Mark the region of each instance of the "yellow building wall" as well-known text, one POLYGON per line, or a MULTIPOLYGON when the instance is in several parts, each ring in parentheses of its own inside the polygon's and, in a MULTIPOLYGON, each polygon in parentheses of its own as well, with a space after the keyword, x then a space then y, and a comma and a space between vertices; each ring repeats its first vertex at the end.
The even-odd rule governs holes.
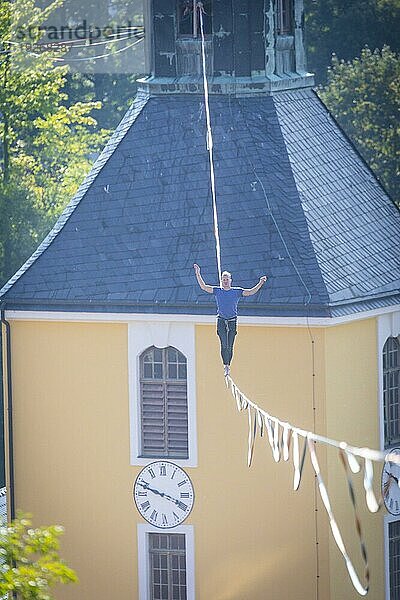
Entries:
POLYGON ((65 586, 57 592, 57 599, 102 600, 109 598, 128 599, 136 597, 136 549, 135 514, 133 510, 131 493, 133 473, 129 465, 129 438, 127 360, 127 330, 125 325, 22 322, 11 323, 13 352, 15 491, 16 495, 16 508, 33 513, 36 525, 59 523, 67 528, 62 544, 63 555, 70 566, 76 570, 80 580, 79 586, 65 586))
MULTIPOLYGON (((197 585, 200 599, 231 600, 309 600, 316 596, 316 554, 314 496, 314 481, 310 469, 306 464, 300 491, 293 492, 293 469, 290 463, 274 463, 267 438, 256 440, 252 468, 247 468, 247 444, 248 428, 247 413, 238 413, 235 402, 225 388, 214 327, 198 326, 197 343, 199 466, 196 516, 199 524, 196 530, 197 585)), ((242 391, 262 408, 275 415, 307 428, 313 427, 312 397, 312 360, 310 340, 306 329, 266 328, 240 325, 232 368, 232 376, 242 391)), ((321 573, 325 588, 328 589, 326 528, 320 523, 321 573)), ((320 399, 323 391, 323 368, 317 385, 320 399)), ((317 331, 313 333, 319 341, 323 336, 323 332, 317 331)))
MULTIPOLYGON (((62 523, 67 529, 62 543, 65 560, 79 573, 80 585, 64 587, 57 592, 57 600, 137 600, 137 524, 143 522, 135 508, 131 490, 140 468, 129 465, 128 330, 124 323, 68 323, 15 321, 11 323, 13 355, 15 487, 17 507, 33 513, 36 524, 62 523)), ((315 506, 314 477, 307 459, 299 492, 292 492, 293 470, 291 462, 275 464, 266 438, 256 440, 253 466, 247 469, 247 415, 237 411, 235 402, 225 387, 214 326, 198 325, 196 329, 196 356, 198 468, 186 468, 194 484, 196 498, 193 510, 185 523, 194 525, 196 600, 309 600, 315 597, 318 585, 319 600, 349 600, 357 596, 349 585, 337 551, 328 537, 327 521, 319 500, 315 506)), ((311 339, 306 328, 240 326, 232 369, 235 382, 255 402, 270 413, 306 429, 315 429, 321 433, 377 446, 375 326, 373 320, 331 329, 313 329, 315 362, 313 378, 311 339), (366 345, 359 362, 345 359, 355 335, 366 345), (357 435, 350 416, 359 414, 367 404, 368 414, 357 435), (315 388, 313 410, 313 379, 315 388)), ((368 518, 367 533, 375 586, 382 586, 381 520, 368 518), (372 548, 377 538, 379 548, 372 548)), ((344 478, 329 454, 329 485, 339 489, 344 478)), ((349 527, 347 490, 338 491, 339 515, 349 527)), ((325 453, 322 449, 318 455, 325 471, 325 453)), ((381 599, 375 588, 370 592, 373 600, 381 599)))
MULTIPOLYGON (((352 445, 379 449, 378 371, 377 344, 377 323, 375 319, 368 319, 326 329, 326 420, 328 437, 346 441, 352 445)), ((371 574, 371 584, 368 596, 369 600, 382 600, 385 596, 384 588, 383 511, 372 515, 366 507, 365 494, 363 487, 363 473, 353 476, 357 497, 357 504, 361 519, 366 543, 371 574)), ((337 451, 330 450, 328 454, 328 474, 327 481, 335 514, 344 536, 344 541, 361 580, 364 581, 364 567, 354 523, 354 518, 347 490, 343 467, 339 460, 337 451)), ((348 578, 345 565, 330 535, 331 599, 357 597, 348 578)), ((374 463, 375 489, 378 501, 380 496, 380 484, 382 464, 374 463)))

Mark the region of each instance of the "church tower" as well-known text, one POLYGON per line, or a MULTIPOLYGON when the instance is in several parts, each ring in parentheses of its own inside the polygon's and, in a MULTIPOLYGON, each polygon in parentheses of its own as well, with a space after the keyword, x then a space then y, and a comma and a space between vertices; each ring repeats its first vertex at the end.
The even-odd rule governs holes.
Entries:
MULTIPOLYGON (((253 94, 313 86, 313 75, 307 73, 304 48, 303 0, 208 0, 202 3, 204 11, 204 31, 206 38, 207 70, 211 80, 210 91, 216 94, 253 94)), ((202 71, 200 26, 196 0, 154 0, 146 4, 146 30, 154 33, 147 38, 148 69, 151 74, 147 80, 150 90, 169 94, 173 92, 198 93, 202 91, 201 77, 202 71)))
MULTIPOLYGON (((246 466, 254 428, 261 427, 253 410, 238 410, 226 387, 215 328, 215 298, 198 287, 192 264, 199 263, 206 284, 218 286, 199 27, 194 0, 145 0, 147 71, 134 101, 68 206, 39 248, 0 291, 9 506, 32 512, 38 524, 59 522, 66 527, 63 555, 79 576, 79 586, 57 591, 59 600, 284 600, 349 600, 357 596, 332 536, 307 453, 299 491, 293 492, 293 456, 275 463, 288 429, 277 424, 273 458, 267 435, 257 435, 251 469, 246 466)), ((400 445, 400 222, 400 213, 313 90, 313 78, 305 66, 303 0, 202 0, 222 267, 233 273, 233 285, 250 289, 264 273, 269 279, 256 295, 240 299, 237 337, 231 375, 238 387, 265 412, 302 429, 359 446, 386 450, 400 445)), ((360 509, 371 575, 369 600, 391 598, 389 566, 397 561, 400 520, 395 514, 370 515, 360 509)), ((337 520, 361 581, 363 570, 347 486, 337 452, 318 443, 315 447, 337 520)), ((364 505, 362 473, 354 483, 359 505, 364 505)), ((375 467, 375 489, 379 489, 381 465, 375 467)))

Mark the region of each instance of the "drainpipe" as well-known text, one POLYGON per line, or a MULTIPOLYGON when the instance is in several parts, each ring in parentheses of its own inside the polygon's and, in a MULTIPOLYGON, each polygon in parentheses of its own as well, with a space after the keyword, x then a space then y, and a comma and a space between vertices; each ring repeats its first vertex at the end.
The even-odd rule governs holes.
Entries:
POLYGON ((2 397, 3 403, 5 420, 4 425, 4 442, 8 441, 7 446, 8 468, 8 474, 7 499, 9 508, 8 513, 11 520, 15 518, 14 476, 13 428, 12 380, 11 365, 11 337, 10 324, 5 318, 5 311, 4 306, 0 302, 1 328, 1 366, 2 397), (7 426, 7 430, 8 436, 5 435, 7 426), (5 333, 3 338, 3 331, 5 333))

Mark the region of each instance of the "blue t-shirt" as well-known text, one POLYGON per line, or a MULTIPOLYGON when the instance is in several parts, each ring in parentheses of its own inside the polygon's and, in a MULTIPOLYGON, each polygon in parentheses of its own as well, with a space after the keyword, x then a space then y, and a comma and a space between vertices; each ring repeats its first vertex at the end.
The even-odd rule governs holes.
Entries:
POLYGON ((225 319, 231 319, 237 317, 237 309, 238 303, 243 294, 243 289, 235 287, 225 290, 219 287, 213 287, 213 293, 215 297, 217 305, 217 316, 221 317, 225 319))

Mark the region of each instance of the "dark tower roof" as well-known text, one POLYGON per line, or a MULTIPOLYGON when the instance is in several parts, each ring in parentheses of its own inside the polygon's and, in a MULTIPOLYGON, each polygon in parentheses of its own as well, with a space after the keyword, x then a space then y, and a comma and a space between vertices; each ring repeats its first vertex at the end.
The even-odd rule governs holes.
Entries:
MULTIPOLYGON (((400 301, 400 213, 316 95, 295 72, 285 78, 298 88, 272 93, 266 75, 261 91, 252 89, 254 76, 245 81, 234 73, 230 76, 241 85, 236 89, 217 83, 210 101, 214 141, 216 183, 223 268, 233 272, 235 285, 251 287, 264 272, 271 278, 258 294, 243 301, 240 314, 252 316, 338 316, 395 304, 400 301)), ((164 84, 153 71, 71 203, 36 252, 2 290, 2 300, 8 309, 156 313, 212 314, 215 310, 213 299, 198 288, 193 273, 193 262, 199 262, 206 282, 217 283, 208 156, 205 141, 204 96, 186 91, 186 83, 174 75, 164 84)), ((153 23, 168 18, 153 11, 153 23)), ((160 10, 171 2, 153 2, 160 10)), ((242 3, 224 1, 235 8, 242 3)), ((214 0, 214 9, 224 3, 214 0)), ((175 27, 174 19, 164 22, 175 27)), ((214 71, 214 82, 221 76, 214 71)))

